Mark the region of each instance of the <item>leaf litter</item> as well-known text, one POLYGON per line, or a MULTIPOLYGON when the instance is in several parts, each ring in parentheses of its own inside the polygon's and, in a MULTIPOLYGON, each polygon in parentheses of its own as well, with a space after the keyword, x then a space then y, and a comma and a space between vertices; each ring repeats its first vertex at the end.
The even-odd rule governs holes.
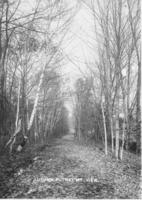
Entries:
POLYGON ((127 158, 127 162, 123 162, 117 161, 110 155, 106 157, 103 152, 98 149, 77 144, 68 136, 66 136, 61 139, 57 139, 52 142, 52 145, 41 145, 29 148, 28 150, 20 154, 1 159, 0 168, 0 198, 76 198, 74 199, 83 198, 95 199, 112 198, 127 198, 131 199, 140 198, 140 163, 138 159, 131 155, 131 159, 127 158))

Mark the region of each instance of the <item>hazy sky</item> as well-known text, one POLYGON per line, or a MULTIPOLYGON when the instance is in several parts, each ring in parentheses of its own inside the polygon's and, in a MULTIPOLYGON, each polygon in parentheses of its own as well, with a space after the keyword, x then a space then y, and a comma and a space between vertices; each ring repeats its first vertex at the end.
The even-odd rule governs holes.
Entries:
MULTIPOLYGON (((74 18, 73 22, 71 25, 70 29, 62 46, 63 49, 66 55, 67 63, 68 64, 64 67, 64 71, 67 75, 65 76, 70 79, 69 83, 68 81, 65 86, 71 88, 69 89, 74 90, 74 84, 77 78, 81 76, 86 75, 87 69, 85 63, 86 62, 94 62, 95 58, 97 54, 96 49, 97 44, 96 44, 94 32, 94 23, 92 14, 89 9, 84 5, 86 4, 81 3, 81 5, 80 10, 79 10, 74 18)), ((65 105, 68 110, 69 114, 69 119, 68 117, 69 122, 69 126, 71 133, 74 129, 74 117, 73 110, 74 110, 73 106, 74 96, 72 96, 71 100, 66 100, 65 105)))
POLYGON ((91 12, 90 11, 84 4, 82 4, 79 11, 78 12, 74 18, 73 22, 65 40, 63 44, 63 49, 67 55, 68 64, 64 67, 66 67, 65 72, 67 72, 69 75, 72 82, 80 75, 80 71, 81 69, 81 72, 86 73, 86 69, 85 62, 89 62, 94 61, 95 55, 96 54, 95 49, 96 43, 94 39, 93 40, 94 34, 94 24, 91 12), (78 66, 80 69, 79 71, 78 66))

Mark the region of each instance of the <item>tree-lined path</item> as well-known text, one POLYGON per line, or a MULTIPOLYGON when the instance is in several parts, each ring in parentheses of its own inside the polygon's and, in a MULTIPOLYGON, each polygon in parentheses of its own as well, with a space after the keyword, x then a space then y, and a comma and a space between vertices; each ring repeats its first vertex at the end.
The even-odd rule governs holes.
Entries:
POLYGON ((23 197, 56 198, 140 198, 139 189, 141 183, 140 176, 141 136, 141 57, 140 0, 19 0, 0 0, 0 197, 13 198, 23 197))

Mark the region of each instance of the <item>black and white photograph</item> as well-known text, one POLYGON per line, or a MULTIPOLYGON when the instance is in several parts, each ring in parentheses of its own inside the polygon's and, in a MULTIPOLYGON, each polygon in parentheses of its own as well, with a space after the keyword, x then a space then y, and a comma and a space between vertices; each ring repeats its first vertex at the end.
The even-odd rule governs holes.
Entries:
POLYGON ((142 199, 141 140, 141 107, 142 97, 141 86, 141 0, 0 0, 0 199, 129 199, 142 199))

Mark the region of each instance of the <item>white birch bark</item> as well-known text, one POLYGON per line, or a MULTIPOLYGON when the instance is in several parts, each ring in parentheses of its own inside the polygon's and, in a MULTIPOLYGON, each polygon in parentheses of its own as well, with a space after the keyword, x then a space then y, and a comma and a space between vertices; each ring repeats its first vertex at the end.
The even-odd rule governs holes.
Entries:
MULTIPOLYGON (((119 156, 119 109, 116 111, 116 125, 115 138, 115 156, 117 160, 119 156)), ((119 108, 119 104, 118 103, 118 108, 119 108)), ((119 103, 119 100, 118 101, 119 103)))
POLYGON ((111 135, 111 140, 112 144, 111 142, 112 152, 114 152, 114 139, 113 141, 114 137, 113 124, 113 120, 111 115, 110 117, 110 121, 111 135))
POLYGON ((31 115, 30 120, 28 126, 28 132, 30 130, 33 123, 34 117, 37 109, 39 97, 40 91, 41 86, 43 81, 44 75, 44 69, 41 74, 40 79, 38 86, 36 95, 33 109, 31 115))
POLYGON ((125 140, 125 122, 123 122, 123 129, 122 142, 122 146, 120 152, 120 158, 122 161, 123 157, 123 153, 125 140))
POLYGON ((17 110, 16 117, 15 126, 17 130, 18 121, 19 117, 19 110, 20 96, 20 88, 21 90, 20 78, 19 80, 18 93, 17 106, 17 110))
POLYGON ((101 106, 103 119, 104 135, 105 137, 105 154, 107 155, 108 154, 107 143, 107 134, 106 125, 106 121, 105 117, 104 112, 103 102, 101 102, 101 106))

